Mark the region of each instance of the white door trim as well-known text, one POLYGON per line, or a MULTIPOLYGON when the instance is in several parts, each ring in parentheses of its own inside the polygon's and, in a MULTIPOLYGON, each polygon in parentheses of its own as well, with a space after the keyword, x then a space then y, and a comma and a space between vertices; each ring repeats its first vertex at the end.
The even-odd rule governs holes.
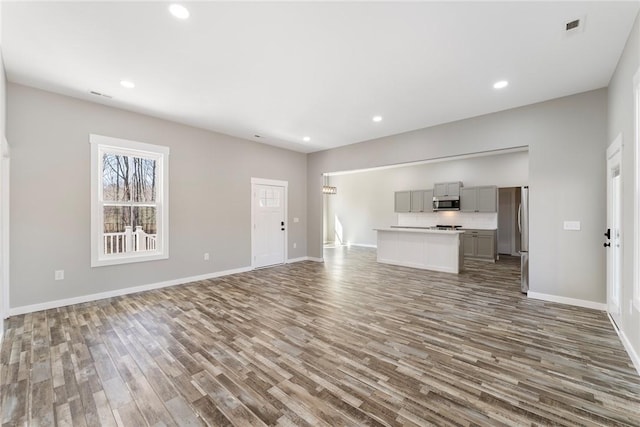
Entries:
POLYGON ((284 220, 285 224, 284 239, 284 258, 283 262, 286 263, 288 259, 288 230, 289 226, 288 217, 288 181, 277 180, 251 177, 251 190, 250 194, 251 202, 251 265, 252 269, 255 269, 255 234, 254 229, 256 209, 253 195, 255 190, 255 185, 266 185, 284 187, 284 220))
MULTIPOLYGON (((622 304, 622 283, 620 278, 618 278, 617 289, 612 289, 616 285, 612 269, 615 269, 613 254, 617 251, 618 256, 622 257, 620 239, 622 239, 622 219, 619 224, 615 224, 619 227, 619 232, 613 228, 610 228, 611 236, 609 242, 611 246, 606 249, 606 279, 607 311, 609 315, 620 327, 622 304), (612 301, 612 293, 617 292, 618 299, 617 306, 613 307, 616 301, 612 301), (620 246, 620 250, 615 248, 620 246), (613 308, 617 312, 612 312, 613 308)), ((610 185, 611 181, 609 163, 615 156, 620 155, 620 160, 618 164, 618 175, 620 178, 621 196, 623 193, 622 187, 624 184, 622 181, 622 151, 623 147, 622 138, 622 133, 618 135, 606 150, 607 172, 606 178, 607 192, 607 211, 606 228, 612 227, 612 198, 610 185)), ((619 272, 620 275, 623 270, 622 265, 619 272)))
POLYGON ((9 183, 10 177, 10 147, 5 137, 2 141, 0 160, 1 164, 0 169, 1 176, 0 177, 1 186, 0 191, 0 237, 1 269, 0 286, 2 294, 2 304, 0 307, 0 314, 2 318, 8 318, 10 305, 9 301, 10 295, 9 283, 10 279, 9 269, 10 265, 10 248, 9 244, 10 234, 9 220, 10 216, 10 187, 9 183))

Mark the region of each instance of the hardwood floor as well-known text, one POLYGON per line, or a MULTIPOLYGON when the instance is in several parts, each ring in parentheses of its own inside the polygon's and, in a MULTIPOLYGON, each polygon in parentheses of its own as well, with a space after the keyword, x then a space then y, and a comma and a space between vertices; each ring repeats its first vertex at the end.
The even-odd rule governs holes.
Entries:
POLYGON ((8 320, 1 352, 2 425, 126 425, 191 425, 280 426, 485 425, 640 425, 640 380, 604 312, 528 299, 519 293, 519 259, 505 258, 495 265, 478 262, 466 263, 464 274, 435 273, 375 263, 375 250, 359 248, 334 248, 325 251, 325 263, 302 262, 174 287, 13 317, 8 320))

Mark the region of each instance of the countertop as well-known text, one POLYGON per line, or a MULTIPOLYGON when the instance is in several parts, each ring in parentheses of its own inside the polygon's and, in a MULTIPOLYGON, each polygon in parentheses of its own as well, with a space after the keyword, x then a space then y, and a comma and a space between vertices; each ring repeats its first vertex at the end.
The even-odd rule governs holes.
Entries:
POLYGON ((463 234, 465 231, 455 230, 435 230, 430 228, 420 227, 401 227, 396 226, 392 227, 388 227, 374 228, 375 231, 405 232, 412 233, 420 233, 443 234, 447 234, 451 235, 458 234, 463 234))

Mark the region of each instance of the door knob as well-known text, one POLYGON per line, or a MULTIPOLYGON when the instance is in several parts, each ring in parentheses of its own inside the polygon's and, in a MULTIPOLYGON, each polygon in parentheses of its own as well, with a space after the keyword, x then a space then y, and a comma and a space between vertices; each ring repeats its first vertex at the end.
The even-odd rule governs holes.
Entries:
POLYGON ((610 240, 610 231, 612 231, 608 228, 606 232, 605 234, 604 232, 604 236, 606 236, 608 240, 609 238, 610 240))
POLYGON ((603 246, 606 247, 610 247, 610 243, 604 243, 603 246))

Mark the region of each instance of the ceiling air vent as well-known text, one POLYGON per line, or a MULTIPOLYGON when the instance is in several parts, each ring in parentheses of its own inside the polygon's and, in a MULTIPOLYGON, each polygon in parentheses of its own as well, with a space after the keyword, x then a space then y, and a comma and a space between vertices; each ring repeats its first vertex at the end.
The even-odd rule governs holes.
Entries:
POLYGON ((569 31, 578 28, 580 24, 580 20, 578 19, 566 23, 566 31, 569 31))
POLYGON ((577 33, 583 33, 585 25, 585 20, 586 16, 581 16, 564 22, 563 33, 567 36, 577 33))
POLYGON ((91 90, 89 93, 96 96, 99 96, 111 99, 114 98, 110 95, 104 94, 96 91, 91 90))

